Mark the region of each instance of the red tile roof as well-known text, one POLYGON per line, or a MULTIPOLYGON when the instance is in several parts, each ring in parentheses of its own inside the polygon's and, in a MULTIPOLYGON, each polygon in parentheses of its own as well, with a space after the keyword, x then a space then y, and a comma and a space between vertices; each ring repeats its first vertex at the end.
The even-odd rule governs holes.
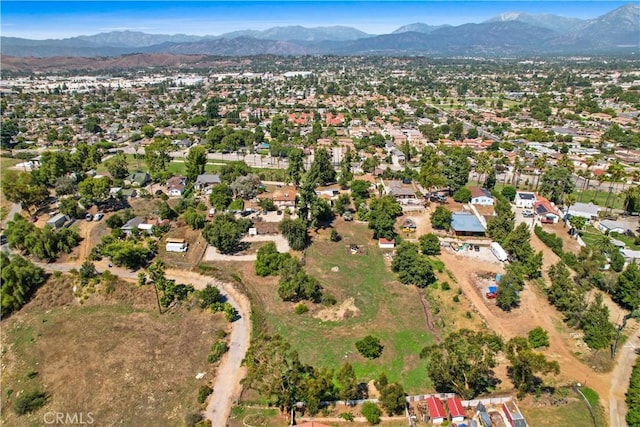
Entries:
POLYGON ((441 400, 431 395, 427 400, 427 402, 429 413, 432 419, 439 418, 446 418, 446 414, 441 400))

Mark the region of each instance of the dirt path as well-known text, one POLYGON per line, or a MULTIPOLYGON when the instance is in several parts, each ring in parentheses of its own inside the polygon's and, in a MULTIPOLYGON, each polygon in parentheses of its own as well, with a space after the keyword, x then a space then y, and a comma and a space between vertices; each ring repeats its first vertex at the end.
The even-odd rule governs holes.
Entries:
MULTIPOLYGON (((249 347, 251 331, 250 303, 247 297, 239 291, 231 284, 218 281, 213 278, 186 271, 168 269, 166 273, 166 277, 181 283, 189 283, 196 289, 203 289, 208 284, 216 285, 227 299, 238 311, 239 317, 232 325, 229 344, 229 350, 222 359, 218 368, 213 385, 213 392, 209 398, 205 413, 205 417, 212 422, 212 427, 225 427, 230 414, 233 401, 239 397, 241 389, 241 381, 244 377, 245 371, 241 364, 249 347)), ((50 271, 68 272, 78 267, 74 264, 68 263, 35 263, 40 267, 50 271)), ((138 272, 128 270, 116 267, 112 267, 108 270, 126 280, 136 281, 138 272)), ((96 271, 101 272, 106 268, 106 262, 96 263, 96 271)))
MULTIPOLYGON (((215 247, 208 245, 201 261, 255 261, 257 257, 257 253, 242 255, 229 255, 221 254, 215 247)), ((288 253, 290 249, 288 242, 282 235, 278 234, 279 235, 265 235, 247 236, 240 240, 243 242, 260 242, 271 241, 275 242, 278 252, 283 253, 288 253)))
MULTIPOLYGON (((559 361, 561 368, 561 377, 570 380, 581 382, 594 389, 601 396, 608 396, 609 392, 608 376, 591 372, 589 368, 575 358, 570 347, 571 342, 569 337, 559 332, 554 325, 562 325, 562 320, 557 312, 537 290, 531 289, 532 285, 528 286, 521 293, 521 306, 509 313, 503 312, 496 306, 487 304, 479 289, 472 281, 472 274, 481 271, 496 273, 502 272, 501 266, 493 264, 481 263, 443 250, 441 257, 447 268, 451 270, 465 295, 469 299, 475 310, 484 320, 489 328, 507 340, 517 335, 524 336, 532 329, 537 326, 541 326, 548 331, 550 344, 545 353, 550 359, 559 361)), ((607 405, 606 399, 602 399, 603 405, 607 405)))
POLYGON ((631 337, 619 350, 617 363, 613 371, 610 385, 609 398, 610 405, 609 418, 609 425, 613 427, 626 425, 626 418, 627 408, 625 400, 625 394, 628 388, 633 366, 638 355, 636 351, 640 346, 640 335, 636 327, 631 337))

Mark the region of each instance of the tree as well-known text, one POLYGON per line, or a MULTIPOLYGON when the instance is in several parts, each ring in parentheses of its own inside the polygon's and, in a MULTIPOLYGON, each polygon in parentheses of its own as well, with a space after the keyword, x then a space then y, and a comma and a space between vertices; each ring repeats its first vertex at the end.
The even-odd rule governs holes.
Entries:
POLYGON ((207 223, 203 231, 203 236, 207 242, 218 249, 222 254, 230 254, 236 252, 239 248, 240 239, 242 235, 248 231, 251 221, 243 219, 237 221, 234 216, 230 214, 217 214, 210 223, 207 223))
POLYGON ((173 147, 170 141, 166 138, 156 138, 152 143, 145 148, 145 159, 151 175, 155 179, 161 176, 166 170, 168 165, 171 161, 170 153, 173 147))
POLYGON ((79 275, 83 284, 87 283, 88 280, 96 276, 97 272, 96 271, 95 266, 91 261, 87 260, 85 260, 81 266, 79 270, 79 275))
POLYGON ((442 171, 447 180, 450 191, 455 193, 456 191, 467 184, 471 166, 469 159, 471 154, 470 150, 454 147, 446 149, 444 158, 442 160, 442 171))
POLYGON ((355 343, 356 348, 361 355, 369 359, 375 359, 380 357, 384 348, 381 343, 379 339, 371 335, 368 335, 355 343))
POLYGON ((418 246, 410 242, 402 242, 397 249, 396 254, 392 262, 392 270, 398 273, 399 280, 404 284, 413 284, 421 288, 423 288, 435 282, 436 278, 432 268, 426 257, 418 253, 418 246))
POLYGON ((362 414, 369 423, 371 425, 375 425, 380 423, 380 419, 381 411, 375 403, 367 401, 363 403, 361 410, 362 414))
POLYGON ((109 196, 110 180, 107 176, 99 178, 88 177, 78 184, 78 192, 82 198, 91 203, 99 203, 105 200, 109 196))
POLYGON ((287 178, 296 186, 300 185, 301 178, 304 172, 303 157, 303 151, 297 148, 295 148, 289 151, 288 160, 287 174, 287 178))
POLYGON ((369 197, 369 189, 371 185, 368 181, 362 180, 353 180, 351 183, 351 193, 355 201, 356 200, 363 200, 369 197))
POLYGON ((233 193, 230 187, 224 183, 219 184, 219 185, 212 187, 210 197, 209 195, 209 200, 212 206, 218 211, 222 211, 228 208, 232 201, 233 193))
POLYGON ((165 201, 160 201, 157 206, 158 214, 161 220, 173 220, 177 218, 178 217, 178 213, 165 201))
POLYGON ((472 198, 471 192, 468 188, 464 187, 460 187, 453 195, 453 199, 457 202, 462 203, 467 203, 471 201, 471 196, 472 198))
POLYGON ((549 346, 549 341, 548 332, 544 329, 539 326, 529 331, 528 336, 528 341, 532 348, 547 347, 549 346))
POLYGON ((153 137, 155 133, 155 127, 149 124, 144 124, 140 129, 141 133, 147 138, 151 138, 153 137))
POLYGON ((452 218, 452 212, 441 206, 438 206, 430 216, 430 218, 432 225, 435 229, 440 229, 449 230, 451 224, 452 218))
POLYGON ((204 215, 198 213, 196 210, 191 207, 189 207, 185 212, 183 216, 186 223, 194 230, 202 229, 205 225, 205 219, 204 215))
POLYGON ((585 227, 587 220, 586 218, 579 216, 572 216, 570 220, 570 222, 571 226, 575 228, 577 230, 581 230, 585 227))
POLYGON ((516 196, 517 191, 515 187, 511 186, 506 186, 502 188, 501 194, 505 197, 511 202, 513 202, 516 196))
POLYGON ((30 211, 34 207, 38 206, 48 197, 48 192, 45 186, 35 182, 31 174, 14 171, 6 171, 2 180, 2 187, 3 193, 7 200, 12 202, 21 204, 30 211))
POLYGON ((314 302, 319 302, 321 298, 321 287, 318 280, 306 274, 302 268, 301 264, 295 258, 288 258, 284 260, 280 270, 281 277, 279 282, 278 293, 282 300, 287 301, 298 302, 305 299, 314 302))
POLYGON ((402 208, 398 201, 391 196, 387 195, 379 198, 373 198, 370 203, 369 207, 368 222, 368 227, 374 230, 374 239, 382 238, 391 239, 395 238, 395 219, 402 214, 402 208))
POLYGON ((205 288, 196 292, 196 296, 200 303, 200 308, 209 308, 211 309, 217 304, 223 303, 224 299, 218 288, 209 284, 207 284, 205 288))
POLYGON ((186 157, 185 162, 185 176, 189 182, 194 182, 198 175, 204 174, 207 161, 207 153, 204 147, 196 145, 191 147, 186 157))
POLYGON ((379 399, 382 406, 386 411, 389 416, 400 415, 404 412, 406 403, 406 395, 403 388, 400 384, 394 382, 383 387, 380 391, 380 397, 379 399))
POLYGON ((640 307, 640 267, 634 263, 630 263, 618 277, 616 285, 613 292, 613 298, 617 303, 630 310, 640 307))
POLYGON ((586 309, 582 316, 582 327, 584 331, 584 341, 589 347, 596 350, 606 348, 610 345, 615 335, 615 326, 609 320, 609 309, 603 303, 603 298, 601 293, 597 293, 594 301, 586 309))
POLYGON ((552 374, 556 375, 559 374, 560 368, 557 361, 548 361, 543 354, 532 351, 527 340, 522 337, 515 337, 510 340, 506 346, 507 357, 511 364, 510 376, 515 386, 522 394, 537 389, 542 382, 536 375, 538 373, 543 375, 552 374))
POLYGON ((55 189, 57 197, 58 196, 66 195, 75 194, 77 190, 76 180, 70 176, 62 176, 57 179, 55 185, 55 189))
POLYGON ((563 200, 564 195, 572 193, 574 189, 574 185, 571 172, 567 168, 559 167, 558 167, 547 170, 541 177, 541 182, 540 193, 551 201, 559 205, 563 200))
POLYGON ((424 235, 420 236, 419 241, 421 250, 424 255, 439 255, 441 250, 440 247, 440 243, 436 234, 429 233, 424 235))
POLYGON ((10 256, 3 250, 0 254, 0 275, 2 280, 0 286, 1 316, 5 317, 18 310, 26 303, 33 294, 37 288, 45 282, 46 278, 44 270, 36 266, 28 260, 17 255, 10 256))
POLYGON ((222 167, 219 174, 220 178, 223 183, 231 183, 235 181, 239 176, 244 176, 249 174, 252 172, 250 167, 243 161, 235 161, 229 163, 222 167))
POLYGON ((420 357, 427 360, 427 372, 438 392, 452 392, 457 393, 465 399, 471 399, 487 391, 497 383, 493 370, 496 364, 495 356, 502 348, 502 340, 494 334, 490 334, 463 329, 456 332, 451 333, 439 344, 435 344, 425 347, 421 352, 420 357))
POLYGON ((324 149, 317 149, 314 155, 314 160, 307 174, 307 179, 317 185, 323 186, 335 182, 336 177, 336 173, 331 162, 328 152, 324 149))
POLYGON ((255 265, 255 270, 257 275, 262 277, 272 275, 277 275, 280 271, 287 259, 291 257, 288 253, 279 253, 274 242, 269 242, 258 249, 255 265))
POLYGON ((124 179, 129 175, 127 159, 123 153, 117 153, 112 157, 108 159, 104 162, 105 166, 110 174, 114 179, 124 179))
POLYGON ((288 218, 284 218, 280 223, 278 227, 280 231, 287 240, 291 248, 295 250, 302 250, 308 245, 308 239, 307 228, 303 219, 299 218, 292 220, 288 218))
POLYGON ((240 197, 246 200, 250 199, 255 198, 258 193, 258 189, 261 183, 259 176, 256 174, 252 173, 247 175, 237 177, 233 183, 229 187, 232 191, 236 197, 240 197))
POLYGON ((357 399, 359 397, 358 384, 354 370, 351 364, 345 362, 336 373, 336 380, 339 389, 338 396, 340 400, 348 401, 357 399))
POLYGON ((74 198, 69 197, 60 200, 59 204, 59 208, 60 212, 66 215, 70 218, 76 219, 81 218, 85 215, 85 210, 80 207, 78 203, 74 198))

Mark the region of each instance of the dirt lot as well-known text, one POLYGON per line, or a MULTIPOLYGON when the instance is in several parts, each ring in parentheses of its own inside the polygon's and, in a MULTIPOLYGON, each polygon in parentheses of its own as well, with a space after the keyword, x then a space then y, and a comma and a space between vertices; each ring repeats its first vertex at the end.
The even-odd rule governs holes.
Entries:
POLYGON ((147 425, 181 425, 186 413, 199 409, 196 399, 198 387, 214 377, 215 365, 207 364, 206 357, 218 331, 229 326, 222 316, 184 308, 158 316, 155 306, 155 296, 151 287, 140 288, 119 282, 111 294, 96 292, 81 304, 72 296, 73 279, 52 279, 40 289, 34 299, 17 314, 1 323, 3 362, 2 425, 41 425, 44 413, 52 411, 87 414, 91 412, 96 425, 142 426, 147 425), (49 395, 45 406, 33 414, 17 417, 12 410, 12 404, 21 393, 38 388, 49 395), (195 375, 205 373, 204 379, 196 380, 195 375))

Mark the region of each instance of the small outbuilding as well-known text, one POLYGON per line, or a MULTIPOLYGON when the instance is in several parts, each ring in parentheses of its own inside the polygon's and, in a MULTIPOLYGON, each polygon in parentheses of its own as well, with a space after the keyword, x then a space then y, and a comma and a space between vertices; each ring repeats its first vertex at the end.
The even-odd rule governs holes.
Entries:
POLYGON ((485 228, 476 217, 476 216, 469 212, 458 212, 452 214, 452 221, 450 227, 455 234, 459 236, 485 236, 485 228))
POLYGON ((448 408, 449 415, 451 422, 456 424, 460 423, 465 420, 466 414, 464 409, 461 401, 458 397, 453 397, 446 400, 447 410, 448 408))
POLYGON ((441 400, 434 396, 430 396, 427 400, 427 404, 430 417, 432 424, 442 424, 447 417, 441 400))
POLYGON ((528 427, 524 417, 521 413, 514 400, 509 400, 511 401, 504 402, 502 406, 503 407, 503 411, 511 426, 512 427, 528 427))
POLYGON ((62 228, 69 220, 68 216, 64 214, 57 214, 48 220, 46 224, 56 229, 62 228))
POLYGON ((395 239, 393 239, 379 238, 378 243, 379 247, 382 249, 391 249, 395 248, 395 239))

